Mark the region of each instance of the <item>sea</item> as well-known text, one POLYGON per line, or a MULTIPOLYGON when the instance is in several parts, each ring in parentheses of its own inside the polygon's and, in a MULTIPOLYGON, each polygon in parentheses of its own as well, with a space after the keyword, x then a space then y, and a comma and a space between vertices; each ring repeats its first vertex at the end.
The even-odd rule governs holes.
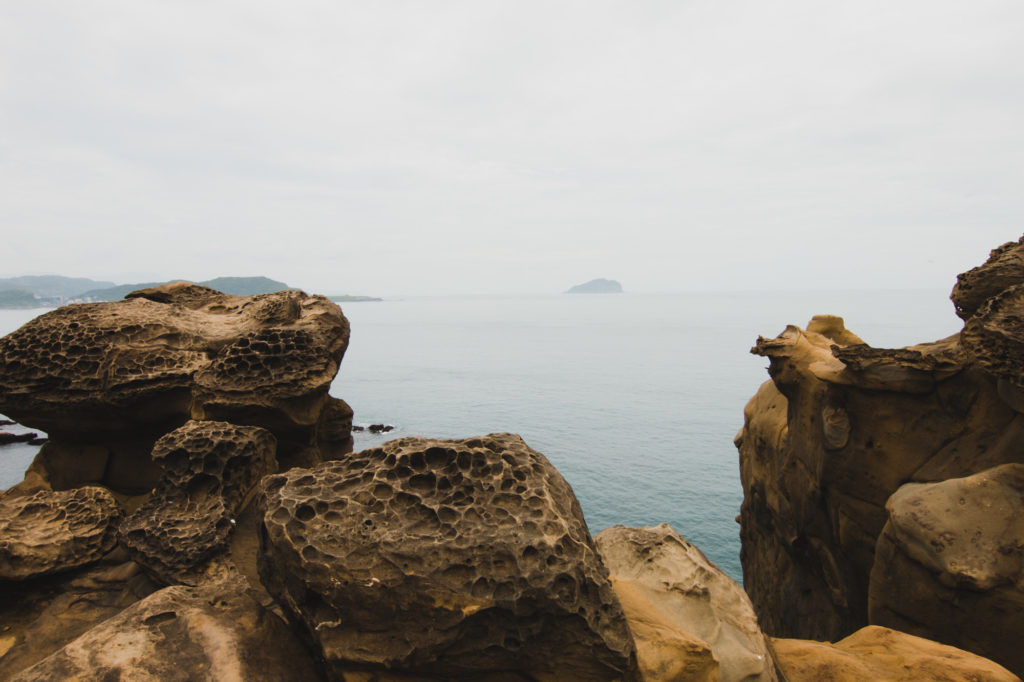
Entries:
MULTIPOLYGON (((555 465, 574 489, 592 534, 615 524, 634 526, 667 523, 698 547, 731 577, 741 582, 738 515, 742 496, 734 438, 743 424, 743 407, 767 378, 767 360, 748 353, 759 335, 774 337, 789 324, 804 326, 814 314, 840 314, 849 328, 875 347, 898 347, 945 338, 962 328, 945 291, 921 290, 699 292, 680 294, 565 294, 518 296, 393 297, 382 301, 343 304, 352 328, 350 345, 330 392, 353 406, 356 425, 386 424, 395 428, 387 434, 356 433, 356 450, 402 436, 462 438, 496 432, 515 432, 555 465)), ((17 483, 39 447, 18 444, 0 448, 0 489, 17 483)), ((8 333, 45 310, 1 310, 0 334, 8 333)))

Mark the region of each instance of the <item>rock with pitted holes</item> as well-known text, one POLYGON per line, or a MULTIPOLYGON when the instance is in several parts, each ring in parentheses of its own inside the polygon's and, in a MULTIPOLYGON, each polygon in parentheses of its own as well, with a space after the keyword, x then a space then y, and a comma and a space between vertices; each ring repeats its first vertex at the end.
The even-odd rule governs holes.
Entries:
POLYGON ((908 483, 896 491, 887 504, 889 519, 879 539, 871 579, 869 610, 871 622, 940 641, 985 656, 1024 676, 1024 649, 1020 646, 1024 615, 1024 464, 1013 462, 969 476, 935 483, 908 483))
POLYGON ((615 590, 623 606, 637 645, 639 663, 645 682, 683 682, 694 680, 725 682, 773 682, 777 679, 769 649, 749 599, 742 588, 667 524, 654 527, 632 528, 617 525, 602 531, 595 538, 601 556, 610 573, 615 590))
POLYGON ((22 580, 76 568, 98 560, 115 546, 117 538, 117 526, 123 514, 113 495, 100 487, 85 487, 72 490, 58 492, 43 490, 27 496, 7 496, 0 498, 0 580, 22 580))
POLYGON ((992 297, 1013 286, 1024 283, 1024 236, 1016 242, 1008 242, 991 251, 988 260, 983 264, 957 276, 957 281, 950 296, 954 304, 957 315, 966 321, 992 297))
POLYGON ((223 682, 231 681, 315 682, 324 678, 316 663, 279 618, 261 607, 246 594, 244 583, 206 584, 198 588, 179 586, 167 587, 134 604, 115 616, 95 626, 57 651, 10 678, 14 682, 125 680, 141 680, 223 682))
POLYGON ((121 541, 130 551, 136 561, 155 577, 166 583, 195 582, 189 579, 209 557, 225 550, 237 516, 262 478, 276 471, 275 438, 268 430, 213 421, 192 421, 157 440, 151 457, 163 469, 163 476, 148 500, 122 523, 120 529, 121 541))
POLYGON ((50 462, 49 457, 74 457, 90 448, 104 450, 89 461, 104 461, 102 483, 120 491, 139 493, 151 488, 160 472, 143 467, 156 438, 191 419, 224 421, 267 428, 278 438, 282 466, 319 462, 316 434, 331 384, 348 344, 349 326, 339 307, 325 298, 293 290, 248 297, 232 296, 201 286, 180 282, 130 293, 125 301, 65 306, 34 319, 0 341, 0 410, 21 424, 46 431, 51 437, 36 468, 53 476, 59 487, 75 487, 84 481, 66 480, 60 462, 50 462))
POLYGON ((297 469, 266 479, 261 502, 263 532, 259 569, 265 585, 321 650, 334 676, 356 671, 401 673, 436 680, 638 680, 633 642, 622 611, 570 487, 549 462, 513 434, 494 434, 462 440, 403 438, 309 469, 297 469))

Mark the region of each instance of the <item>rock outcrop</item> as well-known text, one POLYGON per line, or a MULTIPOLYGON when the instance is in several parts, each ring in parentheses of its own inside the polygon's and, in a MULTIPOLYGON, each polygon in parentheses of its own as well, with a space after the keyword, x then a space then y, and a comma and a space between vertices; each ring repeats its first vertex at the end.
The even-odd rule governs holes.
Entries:
POLYGON ((743 589, 668 525, 662 524, 656 527, 632 528, 616 526, 601 531, 595 538, 601 556, 610 573, 613 587, 623 607, 636 643, 639 664, 645 682, 681 682, 695 680, 726 682, 776 681, 775 668, 766 642, 749 599, 743 589))
MULTIPOLYGON (((941 533, 957 534, 959 505, 935 512, 943 531, 925 530, 919 509, 907 510, 906 497, 894 496, 906 483, 933 484, 1024 461, 1024 403, 1021 380, 1024 363, 1024 338, 1019 320, 1024 318, 1024 279, 1015 278, 1024 259, 1024 242, 995 249, 989 263, 961 276, 952 297, 966 321, 963 332, 943 340, 900 349, 872 349, 844 328, 839 317, 816 317, 805 330, 791 326, 775 339, 759 338, 752 352, 770 359, 769 380, 746 406, 743 428, 737 438, 745 497, 740 515, 744 580, 766 634, 835 641, 872 622, 968 648, 1024 673, 995 631, 987 643, 951 637, 952 629, 966 630, 973 619, 998 621, 1005 601, 977 599, 977 591, 1015 589, 979 585, 947 571, 951 551, 989 566, 996 545, 1010 552, 996 563, 1018 561, 1019 550, 991 539, 968 545, 941 533), (904 589, 909 561, 932 576, 930 584, 949 583, 948 592, 904 589), (899 601, 919 597, 933 602, 934 613, 946 613, 941 623, 928 616, 911 627, 909 618, 930 612, 920 604, 904 608, 899 601), (924 561, 907 548, 938 541, 946 559, 924 561), (943 611, 938 602, 945 600, 955 612, 958 604, 972 604, 971 616, 943 611), (883 551, 893 570, 884 569, 883 551), (909 617, 887 620, 895 612, 909 617)), ((979 504, 980 487, 960 488, 968 510, 979 504)), ((1024 623, 1017 615, 1015 633, 1024 623)))
POLYGON ((20 682, 124 680, 199 681, 218 682, 260 680, 279 680, 283 682, 313 682, 324 679, 314 660, 280 619, 263 609, 246 595, 244 585, 236 583, 222 583, 195 588, 175 586, 158 591, 91 629, 59 650, 9 679, 20 682))
POLYGON ((163 477, 146 502, 122 523, 120 529, 121 542, 132 554, 134 559, 155 577, 165 583, 194 584, 202 564, 212 556, 227 549, 228 538, 240 513, 263 477, 277 470, 275 456, 276 440, 270 432, 262 428, 209 421, 191 421, 159 439, 151 456, 163 469, 163 477))
POLYGON ((0 581, 22 580, 77 568, 97 561, 113 549, 117 539, 117 528, 123 514, 118 503, 108 491, 97 487, 84 487, 62 492, 40 491, 32 495, 0 497, 0 581))
POLYGON ((863 682, 867 680, 894 682, 917 682, 921 680, 939 680, 946 682, 1019 682, 1019 678, 1011 672, 989 660, 955 648, 886 628, 869 625, 835 644, 792 639, 772 639, 777 664, 787 682, 863 682))
MULTIPOLYGON (((224 421, 267 428, 279 439, 279 460, 286 465, 320 462, 316 435, 328 401, 327 390, 338 369, 348 343, 350 326, 338 307, 325 298, 292 291, 248 297, 232 296, 193 284, 177 283, 131 293, 125 301, 67 306, 38 317, 0 341, 0 411, 22 424, 46 431, 52 440, 43 447, 36 470, 56 488, 69 488, 93 481, 129 493, 145 492, 155 484, 160 472, 147 461, 155 439, 190 419, 224 421)), ((330 438, 338 443, 345 439, 335 431, 330 438)))
POLYGON ((259 567, 264 584, 322 651, 334 678, 356 671, 403 673, 434 680, 638 680, 632 637, 572 490, 546 459, 512 434, 493 434, 485 437, 448 441, 406 437, 311 469, 296 469, 267 479, 261 502, 264 528, 259 567))

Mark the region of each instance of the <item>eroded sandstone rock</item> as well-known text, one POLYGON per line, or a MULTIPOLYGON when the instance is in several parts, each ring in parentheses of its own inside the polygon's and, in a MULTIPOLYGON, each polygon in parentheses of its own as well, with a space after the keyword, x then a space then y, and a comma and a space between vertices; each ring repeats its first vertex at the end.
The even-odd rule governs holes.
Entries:
POLYGON ((190 577, 211 556, 225 550, 237 516, 262 478, 276 471, 276 438, 266 429, 211 421, 192 421, 160 438, 153 447, 152 458, 163 469, 163 476, 147 501, 120 524, 120 539, 140 564, 165 583, 194 582, 190 577))
POLYGON ((993 661, 961 650, 884 627, 867 626, 835 644, 795 639, 772 639, 775 659, 787 682, 863 682, 867 680, 893 682, 916 682, 920 680, 939 680, 947 682, 1020 682, 1018 677, 993 661))
POLYGON ((407 437, 306 470, 296 469, 267 479, 261 502, 264 527, 259 570, 268 589, 320 647, 334 676, 360 671, 401 673, 435 679, 530 679, 555 681, 637 679, 635 652, 627 624, 570 487, 545 458, 511 433, 448 441, 407 437))
POLYGON ((47 431, 52 439, 43 450, 37 466, 69 488, 84 482, 68 479, 60 462, 49 463, 48 453, 73 453, 88 448, 102 449, 104 465, 103 482, 117 488, 145 476, 132 468, 144 463, 155 439, 192 418, 266 427, 277 436, 284 465, 317 462, 316 428, 328 399, 327 392, 348 344, 349 326, 339 307, 325 298, 291 290, 251 297, 230 296, 204 287, 180 282, 133 293, 121 302, 65 306, 41 316, 0 340, 0 410, 25 425, 47 431))
POLYGON ((953 302, 958 316, 967 321, 984 303, 1006 289, 1024 282, 1024 236, 1017 242, 1008 242, 990 252, 990 256, 984 264, 959 275, 950 297, 953 302))
POLYGON ((228 582, 195 588, 175 586, 160 590, 89 630, 59 650, 11 678, 20 682, 61 680, 91 682, 95 680, 228 681, 261 681, 304 682, 324 679, 316 664, 283 622, 251 600, 245 593, 245 584, 228 582))
POLYGON ((57 492, 44 490, 25 496, 5 496, 0 499, 0 580, 21 580, 76 568, 97 561, 115 546, 117 538, 116 528, 123 514, 113 495, 100 487, 85 487, 73 490, 57 492))
POLYGON ((668 525, 662 524, 656 527, 632 528, 614 526, 599 533, 595 539, 602 558, 610 572, 613 586, 622 604, 637 645, 638 659, 645 682, 681 682, 689 680, 715 680, 727 682, 776 680, 775 669, 764 637, 749 599, 743 589, 668 525))
POLYGON ((888 501, 889 520, 879 539, 871 576, 869 614, 872 622, 932 638, 988 657, 1024 675, 1024 651, 1020 646, 1024 615, 1024 464, 1011 463, 969 476, 935 483, 903 485, 888 501))

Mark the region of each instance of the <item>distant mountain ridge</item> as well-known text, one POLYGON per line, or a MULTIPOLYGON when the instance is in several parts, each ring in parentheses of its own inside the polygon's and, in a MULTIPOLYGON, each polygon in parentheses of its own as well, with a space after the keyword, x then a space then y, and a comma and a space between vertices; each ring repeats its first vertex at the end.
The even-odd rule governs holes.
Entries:
POLYGON ((574 294, 581 293, 622 293, 623 289, 619 281, 602 278, 598 278, 585 283, 573 286, 566 293, 574 294))
MULTIPOLYGON (((249 296, 276 292, 291 288, 285 283, 260 276, 255 277, 222 277, 194 283, 209 287, 228 294, 243 296, 249 296)), ((96 302, 121 300, 127 294, 140 289, 151 288, 177 280, 168 280, 160 282, 134 283, 94 289, 80 293, 73 298, 96 302)))
POLYGON ((52 275, 33 275, 4 278, 0 278, 0 291, 19 290, 28 291, 39 299, 70 299, 88 289, 98 289, 115 286, 115 282, 105 281, 99 281, 87 278, 52 275))

